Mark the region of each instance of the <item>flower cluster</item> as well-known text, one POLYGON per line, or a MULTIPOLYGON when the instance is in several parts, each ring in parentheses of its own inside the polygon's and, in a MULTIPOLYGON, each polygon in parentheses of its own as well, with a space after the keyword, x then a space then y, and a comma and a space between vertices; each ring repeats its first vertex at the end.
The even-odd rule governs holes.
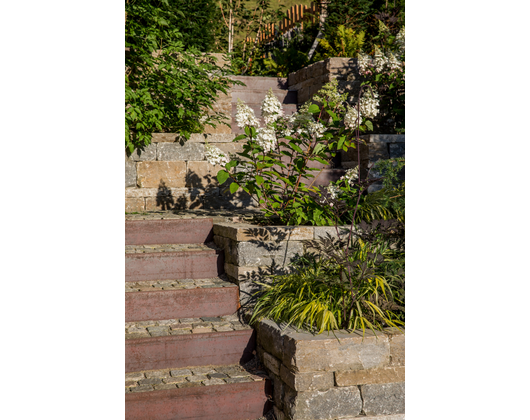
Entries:
POLYGON ((340 177, 339 181, 345 180, 348 184, 353 185, 354 181, 358 178, 358 166, 354 167, 356 168, 350 169, 348 170, 344 176, 340 177))
POLYGON ((208 162, 213 165, 223 165, 227 164, 230 160, 224 153, 223 151, 216 147, 211 145, 207 142, 205 144, 205 155, 208 162))
POLYGON ((405 53, 405 29, 403 26, 395 37, 395 44, 397 48, 396 52, 388 51, 384 53, 376 45, 373 58, 360 52, 358 60, 359 71, 361 75, 369 76, 375 73, 385 73, 389 75, 393 74, 399 71, 404 71, 404 61, 401 60, 405 53))
POLYGON ((377 92, 373 92, 373 98, 371 90, 365 90, 360 100, 360 103, 352 107, 348 106, 348 108, 344 118, 344 123, 347 128, 356 129, 362 122, 362 118, 366 118, 368 119, 375 118, 379 112, 379 101, 377 92))
POLYGON ((263 117, 265 124, 269 124, 274 122, 283 115, 283 110, 279 101, 273 92, 271 87, 268 92, 262 103, 261 108, 261 116, 263 117))
POLYGON ((331 198, 334 199, 335 199, 338 197, 339 187, 330 183, 327 188, 328 193, 329 193, 331 198))
POLYGON ((239 99, 238 99, 237 103, 236 122, 239 128, 243 128, 246 126, 251 126, 257 128, 259 127, 259 122, 256 118, 253 110, 250 108, 239 99))
POLYGON ((264 149, 265 154, 275 148, 277 144, 277 139, 275 133, 275 128, 268 126, 265 127, 258 130, 256 138, 256 142, 264 149))
POLYGON ((336 78, 332 78, 331 81, 324 86, 313 96, 312 100, 314 101, 323 103, 325 99, 329 103, 334 103, 340 109, 344 109, 343 103, 346 99, 348 95, 347 93, 341 95, 338 91, 338 81, 336 78))
POLYGON ((398 52, 402 57, 405 53, 405 27, 402 27, 396 36, 395 41, 395 42, 398 47, 398 52))

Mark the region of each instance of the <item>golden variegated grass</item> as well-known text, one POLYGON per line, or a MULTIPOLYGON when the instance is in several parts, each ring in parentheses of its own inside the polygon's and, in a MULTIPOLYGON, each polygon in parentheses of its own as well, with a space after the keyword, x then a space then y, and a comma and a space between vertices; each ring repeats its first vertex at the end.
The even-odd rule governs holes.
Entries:
POLYGON ((397 327, 404 325, 391 310, 386 310, 381 307, 381 302, 386 303, 391 302, 393 298, 391 286, 381 275, 373 275, 366 277, 359 283, 354 283, 351 290, 348 282, 344 283, 337 282, 318 269, 308 269, 293 274, 282 276, 275 276, 273 284, 260 283, 265 289, 264 293, 259 297, 252 316, 251 323, 264 318, 280 322, 285 322, 298 328, 314 331, 318 333, 340 329, 356 330, 369 328, 373 331, 382 329, 386 327, 397 327))

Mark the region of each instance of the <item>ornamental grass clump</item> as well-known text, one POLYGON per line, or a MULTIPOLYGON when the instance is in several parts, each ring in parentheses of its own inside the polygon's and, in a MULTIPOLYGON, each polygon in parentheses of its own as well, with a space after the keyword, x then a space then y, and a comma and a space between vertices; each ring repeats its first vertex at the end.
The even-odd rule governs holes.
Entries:
MULTIPOLYGON (((369 241, 358 237, 351 246, 347 247, 345 241, 339 241, 329 236, 316 241, 308 241, 308 245, 316 249, 316 253, 304 255, 297 263, 295 272, 289 275, 271 276, 272 284, 259 282, 264 289, 261 293, 254 308, 251 322, 267 318, 317 333, 341 329, 353 330, 369 328, 374 331, 390 327, 401 328, 404 324, 404 274, 399 271, 402 264, 400 251, 390 250, 390 240, 369 241)), ((368 233, 373 225, 366 225, 365 228, 368 233)), ((383 228, 392 228, 390 223, 383 228)))

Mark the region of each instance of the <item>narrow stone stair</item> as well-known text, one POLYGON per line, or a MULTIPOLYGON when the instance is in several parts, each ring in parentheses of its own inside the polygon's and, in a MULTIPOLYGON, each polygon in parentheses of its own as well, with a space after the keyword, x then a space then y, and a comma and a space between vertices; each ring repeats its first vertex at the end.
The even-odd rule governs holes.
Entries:
POLYGON ((237 110, 237 101, 240 99, 253 110, 255 115, 263 127, 263 122, 260 116, 261 103, 271 88, 280 102, 286 115, 290 115, 297 111, 297 92, 287 90, 287 78, 244 76, 234 76, 233 79, 243 82, 247 86, 233 85, 231 90, 232 96, 232 114, 231 127, 232 133, 237 134, 244 133, 244 130, 239 128, 235 121, 235 117, 237 110))
POLYGON ((126 220, 125 350, 126 360, 125 395, 127 420, 173 420, 188 419, 251 420, 260 418, 270 410, 270 382, 255 356, 255 331, 236 314, 239 307, 239 291, 237 286, 229 282, 223 272, 224 252, 213 244, 213 222, 211 218, 181 219, 126 220))

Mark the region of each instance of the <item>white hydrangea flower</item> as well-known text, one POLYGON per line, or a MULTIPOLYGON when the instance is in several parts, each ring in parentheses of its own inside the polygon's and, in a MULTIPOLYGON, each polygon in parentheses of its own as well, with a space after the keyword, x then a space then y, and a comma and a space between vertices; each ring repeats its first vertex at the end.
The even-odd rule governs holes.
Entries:
POLYGON ((207 141, 205 144, 205 155, 208 162, 213 165, 226 165, 230 160, 223 151, 216 147, 211 145, 207 141))
POLYGON ((348 170, 344 176, 340 177, 339 181, 340 180, 345 180, 348 184, 353 185, 355 180, 358 178, 358 166, 354 167, 356 168, 350 169, 348 170))
POLYGON ((339 188, 336 186, 332 184, 329 184, 327 188, 328 193, 329 193, 331 198, 335 200, 338 196, 339 188))
POLYGON ((379 46, 375 46, 374 61, 374 65, 376 72, 382 72, 386 66, 387 60, 385 56, 382 51, 377 47, 379 46))
POLYGON ((377 92, 373 91, 373 98, 371 90, 365 90, 360 101, 360 107, 361 115, 366 118, 373 118, 378 115, 379 111, 379 103, 378 96, 377 92))
POLYGON ((405 27, 403 26, 400 30, 396 36, 396 37, 395 41, 398 47, 400 56, 405 54, 405 27))
POLYGON ((359 110, 357 106, 352 107, 348 105, 347 111, 344 118, 344 123, 346 127, 347 128, 352 129, 356 129, 360 124, 362 120, 362 112, 359 113, 359 110))
POLYGON ((361 74, 363 74, 371 69, 372 65, 372 60, 370 56, 366 54, 362 53, 359 53, 358 58, 358 63, 359 69, 361 74))
POLYGON ((311 121, 308 124, 307 131, 309 135, 313 135, 317 138, 321 138, 326 130, 322 123, 311 121))
POLYGON ((256 142, 264 149, 264 153, 268 153, 271 150, 276 147, 277 143, 277 139, 276 137, 274 128, 268 126, 258 129, 256 138, 256 142))
POLYGON ((275 121, 283 115, 283 110, 281 105, 279 101, 273 92, 271 87, 268 92, 261 105, 261 116, 263 117, 265 124, 269 124, 275 121))
POLYGON ((255 116, 254 111, 238 98, 237 104, 236 121, 239 128, 245 128, 245 126, 249 126, 257 128, 259 127, 259 123, 255 116))
POLYGON ((391 72, 393 72, 397 70, 400 70, 402 66, 402 62, 398 59, 394 53, 390 52, 388 52, 386 56, 386 62, 385 67, 391 72))

